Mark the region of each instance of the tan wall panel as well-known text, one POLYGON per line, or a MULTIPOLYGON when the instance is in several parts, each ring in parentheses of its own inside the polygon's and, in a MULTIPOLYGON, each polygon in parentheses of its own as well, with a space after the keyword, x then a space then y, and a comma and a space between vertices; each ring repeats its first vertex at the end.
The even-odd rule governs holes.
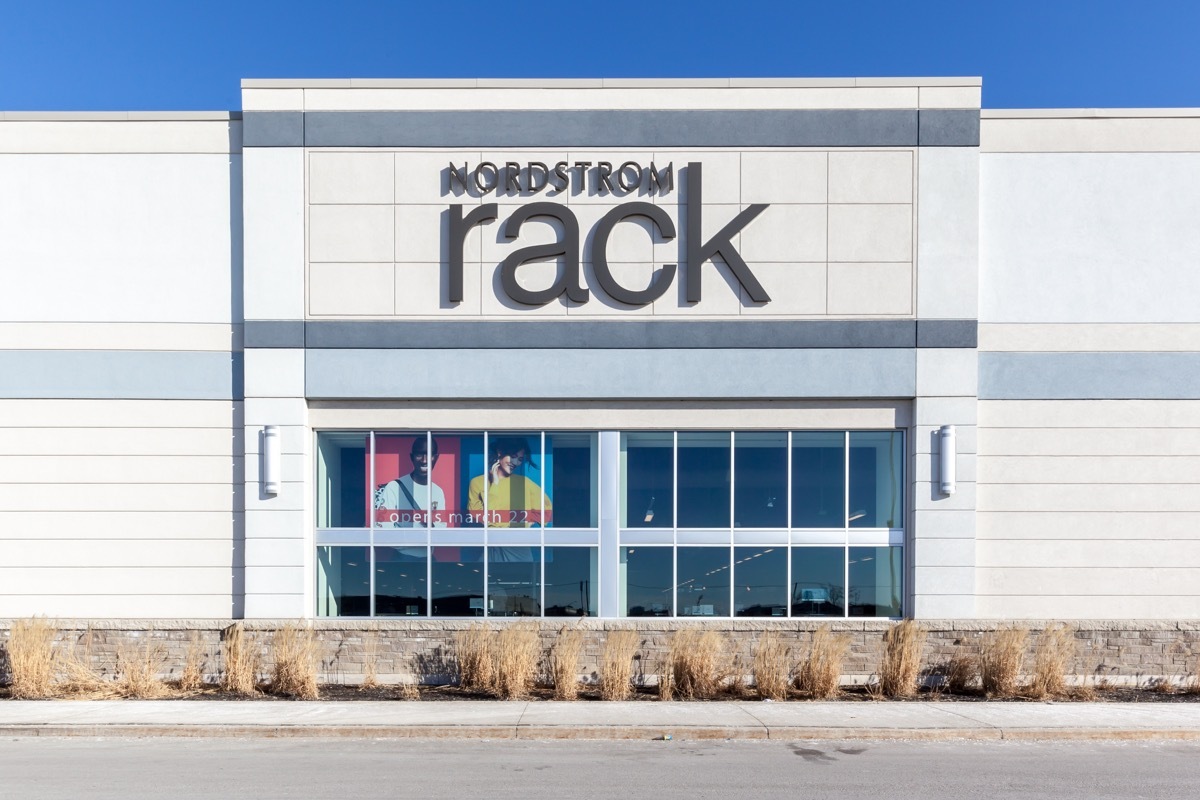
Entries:
MULTIPOLYGON (((84 594, 139 595, 175 595, 232 593, 233 581, 233 567, 127 567, 101 568, 93 566, 77 567, 14 568, 0 566, 0 592, 6 595, 61 595, 84 594)), ((161 612, 154 611, 153 616, 160 616, 161 612)))
POLYGON ((44 484, 0 485, 0 511, 38 511, 55 512, 62 509, 97 512, 124 511, 161 511, 182 514, 197 511, 215 511, 234 512, 242 490, 232 485, 211 484, 85 484, 68 479, 61 483, 44 484))
POLYGON ((7 539, 85 539, 101 541, 120 539, 212 539, 230 543, 243 524, 244 514, 225 511, 199 511, 183 514, 172 511, 117 511, 100 514, 92 512, 56 509, 42 511, 8 512, 0 514, 0 533, 7 539))
POLYGON ((978 423, 981 428, 1103 428, 1115 427, 1144 428, 1200 428, 1200 400, 981 400, 978 404, 978 423))
POLYGON ((1154 484, 1163 482, 1180 483, 1200 483, 1200 456, 1114 456, 1100 457, 1078 456, 993 456, 981 455, 977 457, 976 470, 978 481, 987 485, 1032 483, 1043 484, 1154 484))
POLYGON ((231 568, 234 564, 234 549, 232 540, 208 539, 153 539, 137 540, 51 539, 12 539, 0 541, 0 563, 8 567, 115 568, 126 567, 135 558, 139 568, 168 568, 186 565, 190 568, 207 567, 231 568))
POLYGON ((94 619, 103 618, 159 618, 229 619, 233 614, 234 608, 230 590, 226 589, 205 594, 182 595, 174 593, 154 595, 43 594, 39 595, 0 595, 0 617, 15 618, 42 615, 54 618, 94 619))
POLYGON ((170 400, 24 400, 0 399, 0 428, 140 427, 145 428, 169 427, 216 428, 241 427, 242 401, 170 400))
POLYGON ((1120 485, 1096 484, 991 484, 979 486, 977 507, 980 512, 995 511, 1099 511, 1116 512, 1137 511, 1200 512, 1200 484, 1175 484, 1161 483, 1120 485))
POLYGON ((1166 540, 1200 540, 1200 514, 1184 512, 1128 512, 1116 514, 1107 512, 1020 511, 1016 512, 980 512, 976 518, 977 536, 980 541, 988 539, 1015 540, 1059 539, 1104 540, 1111 539, 1166 540))
POLYGON ((1048 565, 1063 568, 1157 568, 1193 564, 1200 565, 1200 538, 1189 540, 1122 540, 1110 539, 1090 541, 1084 540, 982 540, 976 541, 976 558, 979 566, 990 568, 1043 568, 1048 565))
POLYGON ((67 460, 57 456, 0 456, 0 484, 32 484, 79 480, 99 484, 227 484, 241 482, 243 456, 185 456, 131 455, 94 456, 76 455, 67 460))
POLYGON ((0 454, 73 456, 78 455, 157 455, 161 454, 219 456, 229 456, 242 450, 242 432, 223 428, 10 428, 0 430, 0 454))

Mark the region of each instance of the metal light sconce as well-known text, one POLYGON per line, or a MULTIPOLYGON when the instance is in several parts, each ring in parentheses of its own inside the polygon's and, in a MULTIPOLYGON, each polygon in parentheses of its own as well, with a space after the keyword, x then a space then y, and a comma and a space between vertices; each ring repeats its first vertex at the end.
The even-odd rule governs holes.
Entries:
POLYGON ((262 429, 261 468, 262 489, 264 494, 268 496, 278 496, 280 489, 280 476, 281 446, 278 426, 268 425, 262 429))
POLYGON ((939 444, 938 455, 938 464, 940 487, 941 493, 948 496, 953 495, 956 491, 956 434, 954 425, 944 425, 939 428, 938 435, 939 444))

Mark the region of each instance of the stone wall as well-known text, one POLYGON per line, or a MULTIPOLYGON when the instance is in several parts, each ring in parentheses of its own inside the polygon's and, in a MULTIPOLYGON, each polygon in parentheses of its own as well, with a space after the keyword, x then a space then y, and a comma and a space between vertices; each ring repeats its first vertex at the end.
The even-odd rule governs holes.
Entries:
MULTIPOLYGON (((454 681, 454 634, 477 623, 461 620, 342 620, 315 621, 321 652, 321 669, 325 683, 359 684, 373 649, 379 680, 385 683, 419 681, 432 684, 454 681)), ((1074 621, 1078 652, 1072 671, 1077 680, 1107 681, 1114 685, 1143 685, 1200 673, 1200 620, 1184 621, 1074 621)), ((231 620, 55 620, 58 648, 73 648, 105 676, 115 676, 119 669, 119 652, 142 653, 147 643, 161 658, 163 677, 178 678, 190 648, 198 646, 202 655, 204 672, 214 681, 220 670, 221 639, 231 620)), ((515 624, 538 626, 547 651, 564 624, 586 632, 581 675, 594 681, 606 630, 635 629, 642 635, 634 672, 646 683, 654 684, 673 632, 686 627, 701 627, 726 633, 745 672, 749 675, 754 647, 764 632, 775 631, 801 658, 820 623, 807 621, 723 621, 700 624, 678 620, 636 620, 522 621, 494 619, 485 624, 494 629, 515 624)), ((922 661, 931 675, 954 654, 977 655, 983 636, 1007 623, 992 621, 939 621, 921 623, 928 634, 922 661)), ((846 621, 829 623, 833 630, 851 635, 851 647, 843 672, 843 684, 868 682, 878 666, 882 634, 895 623, 888 621, 846 621)), ((246 631, 261 649, 264 668, 269 667, 271 634, 288 620, 246 622, 246 631)), ((0 620, 0 683, 6 679, 6 649, 11 620, 0 620)), ((1032 632, 1026 667, 1031 667, 1036 634, 1051 622, 1020 622, 1032 632)))

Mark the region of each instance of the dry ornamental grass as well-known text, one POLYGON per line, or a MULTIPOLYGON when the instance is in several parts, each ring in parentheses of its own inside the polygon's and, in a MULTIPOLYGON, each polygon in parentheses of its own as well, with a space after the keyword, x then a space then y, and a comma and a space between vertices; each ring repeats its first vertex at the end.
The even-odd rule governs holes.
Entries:
POLYGON ((779 700, 786 699, 791 678, 791 649, 783 644, 778 635, 772 632, 764 632, 754 653, 752 673, 757 693, 764 699, 779 700))
POLYGON ((184 666, 178 684, 178 690, 187 693, 194 693, 200 691, 204 685, 203 663, 205 654, 202 644, 199 631, 193 631, 186 653, 184 666))
POLYGON ((258 693, 258 679, 260 660, 258 649, 245 632, 244 623, 238 622, 225 630, 222 645, 224 668, 220 685, 222 690, 246 696, 258 693))
POLYGON ((661 700, 670 700, 676 695, 683 699, 712 699, 721 692, 732 672, 732 665, 727 650, 727 640, 720 632, 697 629, 684 629, 676 632, 672 638, 665 667, 660 678, 659 691, 661 700))
POLYGON ((1013 627, 1000 630, 985 636, 982 643, 979 662, 982 687, 988 697, 1011 697, 1017 695, 1018 681, 1030 632, 1026 628, 1013 627))
POLYGON ((518 624, 505 627, 498 632, 494 640, 494 660, 495 666, 494 691, 501 699, 520 699, 528 696, 535 682, 541 649, 538 627, 518 624))
POLYGON ((378 667, 380 643, 380 632, 377 630, 367 631, 363 641, 363 677, 360 689, 365 691, 377 688, 379 684, 378 677, 378 667))
POLYGON ((616 701, 628 699, 632 692, 632 679, 633 675, 632 664, 639 642, 638 632, 632 630, 612 630, 607 634, 601 657, 599 685, 601 698, 605 700, 616 701))
POLYGON ((562 627, 550 653, 550 670, 554 688, 554 698, 558 700, 574 700, 579 696, 579 667, 583 646, 583 634, 581 630, 562 627))
POLYGON ((15 620, 11 626, 7 648, 9 669, 11 677, 10 696, 15 699, 42 699, 52 695, 54 686, 54 670, 55 664, 54 643, 57 632, 56 628, 44 618, 35 617, 28 620, 15 620))
POLYGON ((116 691, 123 697, 142 699, 155 699, 172 695, 171 688, 158 676, 167 659, 166 650, 162 643, 154 639, 151 631, 146 631, 142 647, 132 643, 122 643, 117 650, 117 663, 119 675, 116 684, 116 691))
POLYGON ((495 667, 491 643, 493 632, 487 627, 481 624, 475 624, 464 630, 457 632, 455 636, 455 651, 459 675, 459 686, 466 690, 484 692, 492 690, 495 673, 495 667))
POLYGON ((291 696, 306 700, 314 700, 319 698, 318 679, 318 651, 316 634, 314 628, 292 623, 274 632, 271 642, 272 671, 270 681, 271 693, 291 696))
POLYGON ((820 700, 831 699, 838 695, 843 663, 851 644, 850 634, 834 634, 829 625, 822 625, 813 633, 808 654, 803 662, 799 665, 795 682, 796 688, 807 697, 820 700))
POLYGON ((945 664, 944 669, 945 686, 952 694, 964 694, 974 682, 977 676, 976 662, 960 648, 945 664))
POLYGON ((922 653, 927 633, 914 620, 905 620, 888 629, 883 638, 883 653, 879 669, 879 690, 885 697, 910 697, 917 693, 922 653))
POLYGON ((1031 697, 1038 699, 1066 695, 1066 675, 1074 660, 1076 649, 1074 629, 1066 624, 1046 628, 1038 637, 1035 647, 1034 670, 1028 692, 1031 697))

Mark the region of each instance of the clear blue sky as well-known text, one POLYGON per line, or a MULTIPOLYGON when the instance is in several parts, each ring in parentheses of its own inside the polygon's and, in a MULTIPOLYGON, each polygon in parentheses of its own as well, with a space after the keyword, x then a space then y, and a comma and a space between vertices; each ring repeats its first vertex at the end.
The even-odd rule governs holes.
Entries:
POLYGON ((555 0, 551 1, 401 0, 0 0, 0 110, 215 110, 240 108, 240 78, 437 77, 983 76, 985 107, 1119 107, 1200 106, 1200 0, 837 0, 773 2, 758 0, 555 0))

